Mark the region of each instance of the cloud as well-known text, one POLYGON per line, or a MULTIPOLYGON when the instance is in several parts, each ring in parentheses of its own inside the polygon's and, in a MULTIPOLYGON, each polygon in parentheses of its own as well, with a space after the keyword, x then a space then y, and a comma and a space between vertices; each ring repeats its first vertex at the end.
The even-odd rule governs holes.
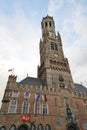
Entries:
POLYGON ((87 65, 87 38, 86 33, 87 35, 87 19, 86 15, 84 15, 86 12, 85 7, 84 9, 82 5, 78 5, 80 6, 75 6, 72 11, 71 15, 71 19, 66 18, 63 23, 64 23, 63 25, 64 29, 63 27, 63 39, 65 44, 64 46, 65 54, 68 58, 69 60, 70 66, 72 73, 72 77, 73 75, 74 82, 79 82, 77 83, 83 82, 83 84, 87 86, 87 77, 86 79, 87 73, 86 69, 87 65), (67 35, 64 36, 64 34, 65 34, 67 35))
POLYGON ((76 0, 67 0, 67 2, 71 4, 75 4, 76 2, 76 0))
POLYGON ((10 17, 6 17, 8 16, 4 14, 0 14, 1 18, 0 25, 0 62, 1 60, 0 69, 0 80, 1 78, 0 87, 1 85, 0 92, 0 100, 2 99, 4 91, 4 89, 6 86, 6 84, 8 76, 11 73, 8 73, 8 69, 10 69, 14 67, 14 74, 18 76, 17 81, 19 81, 27 76, 27 72, 29 75, 30 76, 37 76, 36 71, 37 73, 37 66, 39 63, 39 47, 40 31, 39 27, 36 25, 35 24, 32 19, 30 19, 27 17, 25 15, 22 9, 16 9, 14 16, 10 17))
POLYGON ((51 15, 55 13, 56 11, 62 7, 63 1, 64 0, 51 0, 49 1, 48 14, 52 14, 51 15))

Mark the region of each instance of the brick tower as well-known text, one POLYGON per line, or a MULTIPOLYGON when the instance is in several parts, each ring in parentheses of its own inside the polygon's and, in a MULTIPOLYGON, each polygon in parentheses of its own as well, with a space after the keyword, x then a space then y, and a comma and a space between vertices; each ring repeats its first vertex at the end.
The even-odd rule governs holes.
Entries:
POLYGON ((70 70, 67 58, 64 57, 64 53, 63 52, 61 36, 60 37, 59 31, 56 36, 55 27, 55 23, 53 19, 53 17, 48 16, 44 18, 43 19, 41 23, 42 31, 42 38, 40 40, 40 67, 38 67, 38 77, 46 80, 45 81, 46 86, 51 87, 59 88, 62 87, 71 87, 73 88, 74 86, 73 81, 70 70))

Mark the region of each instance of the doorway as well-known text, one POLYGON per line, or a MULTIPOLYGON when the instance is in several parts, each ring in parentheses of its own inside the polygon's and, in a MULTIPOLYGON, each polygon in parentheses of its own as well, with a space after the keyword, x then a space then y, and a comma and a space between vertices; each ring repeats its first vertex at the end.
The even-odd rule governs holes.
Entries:
POLYGON ((19 130, 28 130, 28 126, 25 124, 23 124, 19 126, 18 129, 19 130))

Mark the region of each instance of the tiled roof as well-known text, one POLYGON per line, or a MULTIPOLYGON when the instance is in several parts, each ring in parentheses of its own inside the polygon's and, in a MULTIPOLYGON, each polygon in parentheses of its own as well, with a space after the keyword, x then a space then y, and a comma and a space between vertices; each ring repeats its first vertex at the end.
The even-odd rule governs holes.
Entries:
POLYGON ((87 92, 87 88, 84 86, 80 84, 74 83, 75 87, 78 92, 87 92))
POLYGON ((45 86, 45 84, 44 80, 43 80, 39 78, 27 77, 26 78, 22 80, 17 84, 26 84, 36 86, 45 86))

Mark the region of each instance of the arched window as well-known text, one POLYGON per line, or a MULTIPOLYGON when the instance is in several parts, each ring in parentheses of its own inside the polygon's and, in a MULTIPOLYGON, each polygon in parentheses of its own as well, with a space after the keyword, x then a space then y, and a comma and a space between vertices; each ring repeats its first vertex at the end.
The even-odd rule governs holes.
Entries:
POLYGON ((1 130, 6 130, 6 127, 5 126, 1 126, 0 129, 1 130))
POLYGON ((43 125, 41 124, 39 124, 37 130, 43 130, 43 125))
POLYGON ((51 126, 48 124, 46 124, 45 129, 46 130, 51 130, 51 126))
POLYGON ((29 101, 28 100, 24 100, 22 106, 22 113, 29 113, 29 101))
POLYGON ((51 26, 51 22, 49 22, 50 28, 51 26))
POLYGON ((15 113, 16 111, 17 105, 17 101, 14 99, 10 101, 8 111, 10 113, 15 113))
POLYGON ((64 79, 63 77, 60 73, 59 77, 59 81, 62 81, 63 83, 64 79))
POLYGON ((45 27, 47 27, 47 22, 45 22, 45 27))
POLYGON ((58 51, 57 43, 55 43, 55 50, 58 51))
POLYGON ((9 130, 16 130, 16 126, 14 124, 10 126, 12 127, 9 128, 9 130))
POLYGON ((43 114, 48 114, 48 104, 47 103, 43 103, 43 114))
POLYGON ((36 126, 33 124, 30 125, 30 130, 36 130, 36 126))
POLYGON ((35 101, 34 106, 34 114, 41 114, 41 103, 39 101, 35 101))

